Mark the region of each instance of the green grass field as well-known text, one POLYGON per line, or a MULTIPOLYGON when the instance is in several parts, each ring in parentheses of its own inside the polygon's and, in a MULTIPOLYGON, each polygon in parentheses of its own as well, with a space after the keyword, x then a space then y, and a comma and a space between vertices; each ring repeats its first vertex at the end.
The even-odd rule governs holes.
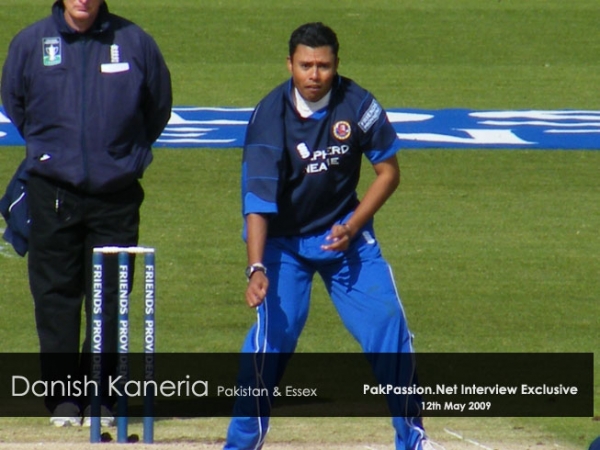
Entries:
MULTIPOLYGON (((132 19, 154 35, 172 71, 176 105, 252 107, 269 89, 287 77, 285 61, 289 32, 303 21, 321 20, 333 26, 341 42, 341 72, 373 91, 384 106, 418 108, 599 109, 600 37, 597 30, 597 0, 449 0, 288 1, 182 0, 171 4, 156 0, 108 1, 113 12, 132 19)), ((600 151, 405 150, 399 154, 403 177, 400 189, 378 215, 376 226, 385 256, 393 266, 418 352, 597 352, 600 347, 598 327, 600 280, 600 184, 598 178, 600 151)), ((240 149, 220 150, 159 150, 143 181, 147 196, 142 211, 141 243, 157 247, 159 351, 172 352, 208 352, 237 351, 254 315, 243 303, 245 250, 242 240, 239 194, 240 149)), ((36 352, 37 344, 25 262, 4 245, 0 249, 0 352, 36 352)), ((311 314, 298 350, 331 352, 359 350, 340 322, 319 281, 315 284, 311 314)), ((600 425, 591 418, 472 419, 482 429, 499 430, 498 421, 516 429, 526 428, 555 436, 558 441, 584 448, 600 433, 600 425)), ((49 12, 50 0, 0 0, 0 64, 12 36, 20 29, 49 12)), ((0 190, 4 187, 23 155, 23 148, 0 148, 0 190)), ((5 441, 16 421, 0 418, 0 442, 5 441)), ((600 400, 600 361, 595 358, 595 404, 600 400)), ((368 184, 372 172, 365 166, 362 187, 368 184)))

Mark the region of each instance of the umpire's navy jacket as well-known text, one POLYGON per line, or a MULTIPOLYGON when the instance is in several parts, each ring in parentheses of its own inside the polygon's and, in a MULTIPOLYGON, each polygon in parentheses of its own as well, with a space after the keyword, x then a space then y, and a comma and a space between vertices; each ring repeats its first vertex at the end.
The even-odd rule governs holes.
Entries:
POLYGON ((29 174, 36 174, 71 186, 89 194, 116 192, 129 186, 139 178, 152 160, 151 147, 166 125, 171 114, 172 98, 170 74, 158 47, 152 38, 134 23, 110 13, 106 4, 102 5, 96 22, 87 33, 75 33, 65 22, 63 2, 59 0, 52 6, 52 14, 21 31, 11 42, 2 75, 1 91, 2 103, 8 115, 25 140, 27 148, 26 169, 29 174))

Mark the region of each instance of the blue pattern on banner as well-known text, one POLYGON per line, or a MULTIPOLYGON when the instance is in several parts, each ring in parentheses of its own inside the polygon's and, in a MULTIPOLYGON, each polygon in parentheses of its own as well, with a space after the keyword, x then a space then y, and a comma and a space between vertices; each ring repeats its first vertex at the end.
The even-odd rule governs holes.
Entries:
MULTIPOLYGON (((534 149, 600 149, 600 111, 572 110, 488 110, 449 109, 437 110, 407 109, 388 109, 388 115, 405 148, 511 148, 534 149)), ((246 127, 254 108, 174 107, 170 122, 154 147, 223 148, 235 148, 243 145, 246 127)), ((0 107, 0 145, 24 145, 23 141, 0 107)))

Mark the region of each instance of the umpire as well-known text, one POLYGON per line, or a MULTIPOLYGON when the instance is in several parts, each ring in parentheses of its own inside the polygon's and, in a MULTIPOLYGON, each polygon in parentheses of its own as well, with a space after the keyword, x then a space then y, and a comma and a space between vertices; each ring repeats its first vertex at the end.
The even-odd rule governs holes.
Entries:
MULTIPOLYGON (((139 180, 152 159, 151 146, 162 132, 170 117, 172 102, 170 73, 155 41, 137 25, 110 12, 104 0, 58 0, 52 5, 51 15, 22 30, 12 39, 2 74, 1 96, 6 112, 26 142, 25 170, 29 176, 27 191, 31 220, 28 265, 30 285, 35 305, 35 316, 42 358, 42 379, 64 381, 80 379, 85 372, 81 365, 79 349, 82 307, 85 303, 86 319, 90 317, 91 287, 91 250, 98 245, 137 245, 141 206, 144 196, 139 180)), ((52 414, 50 421, 55 426, 81 425, 85 400, 56 393, 46 397, 46 405, 52 414)), ((116 352, 117 269, 112 260, 105 277, 105 323, 104 350, 116 352)), ((110 399, 104 399, 103 424, 111 424, 110 399)), ((89 349, 89 325, 83 348, 89 349)))

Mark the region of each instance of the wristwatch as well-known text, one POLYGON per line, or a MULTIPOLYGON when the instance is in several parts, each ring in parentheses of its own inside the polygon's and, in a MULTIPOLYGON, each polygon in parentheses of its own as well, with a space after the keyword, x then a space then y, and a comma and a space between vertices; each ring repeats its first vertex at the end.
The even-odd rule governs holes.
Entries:
POLYGON ((259 271, 263 272, 266 276, 267 271, 266 267, 261 263, 254 263, 246 268, 245 273, 247 279, 249 282, 251 277, 255 272, 259 271))

